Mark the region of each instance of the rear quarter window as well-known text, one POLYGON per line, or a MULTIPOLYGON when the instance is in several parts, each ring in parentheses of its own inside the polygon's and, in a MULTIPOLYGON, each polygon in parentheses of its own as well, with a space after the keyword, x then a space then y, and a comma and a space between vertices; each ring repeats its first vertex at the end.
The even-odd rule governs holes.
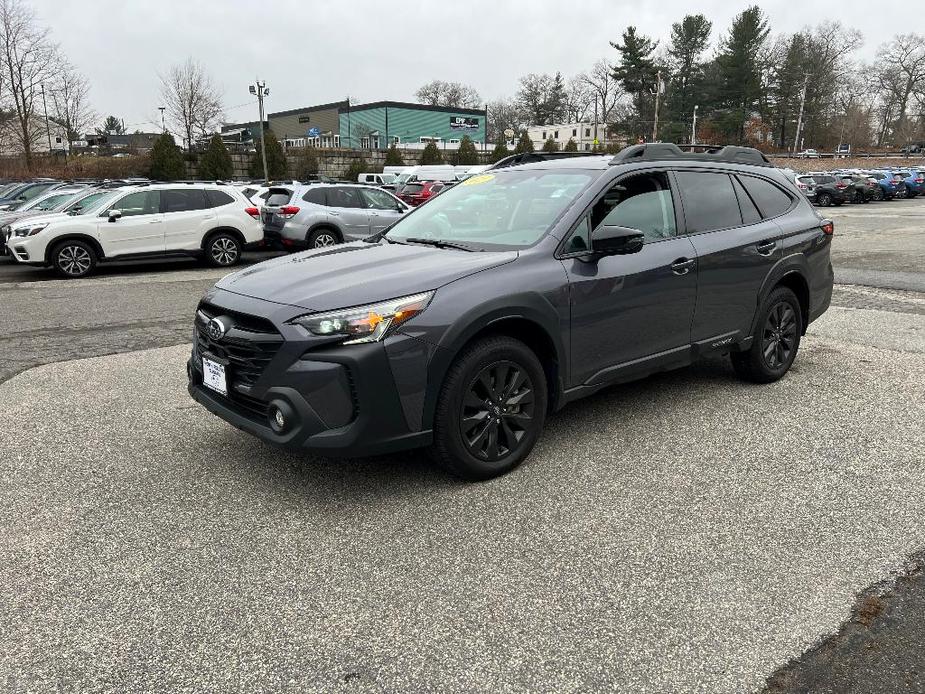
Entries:
POLYGON ((233 197, 227 193, 222 191, 208 189, 205 191, 208 202, 210 208, 218 207, 233 203, 235 201, 233 197))
POLYGON ((738 178, 764 218, 776 217, 786 212, 792 205, 792 198, 786 193, 769 181, 751 176, 742 175, 738 178))

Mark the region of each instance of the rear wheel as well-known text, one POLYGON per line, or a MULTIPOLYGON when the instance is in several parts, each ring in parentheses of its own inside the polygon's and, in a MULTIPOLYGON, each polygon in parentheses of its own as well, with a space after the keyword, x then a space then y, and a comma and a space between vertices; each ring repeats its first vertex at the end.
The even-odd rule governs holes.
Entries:
POLYGON ((826 192, 817 193, 816 201, 819 206, 827 207, 832 204, 832 198, 831 194, 826 192))
POLYGON ((793 291, 785 287, 777 287, 767 298, 761 308, 750 347, 747 351, 730 353, 731 359, 734 370, 740 378, 757 383, 769 383, 777 380, 787 373, 795 358, 799 347, 802 329, 802 314, 799 302, 793 291))
POLYGON ((529 454, 538 439, 544 424, 547 405, 546 377, 542 367, 533 351, 520 341, 506 336, 484 338, 468 347, 451 366, 443 385, 436 407, 434 425, 434 440, 429 452, 434 461, 456 476, 471 480, 484 480, 506 473, 521 463, 529 454))
POLYGON ((878 201, 884 201, 884 193, 882 188, 878 185, 874 192, 873 200, 878 201))
POLYGON ((309 248, 322 248, 335 245, 341 242, 339 236, 334 230, 324 228, 313 231, 307 238, 307 244, 309 248))
POLYGON ((77 240, 67 240, 56 246, 51 255, 52 264, 58 274, 70 280, 87 276, 94 270, 97 262, 97 255, 92 246, 85 242, 77 240))
POLYGON ((227 232, 220 232, 210 237, 206 245, 206 260, 208 264, 214 267, 228 267, 236 264, 240 261, 242 248, 240 241, 233 235, 227 232))

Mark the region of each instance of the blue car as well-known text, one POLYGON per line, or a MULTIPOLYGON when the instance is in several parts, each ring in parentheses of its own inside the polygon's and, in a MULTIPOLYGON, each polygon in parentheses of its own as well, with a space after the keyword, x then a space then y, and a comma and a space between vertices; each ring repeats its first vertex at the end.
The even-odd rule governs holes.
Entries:
POLYGON ((904 178, 904 184, 907 190, 906 198, 914 198, 921 194, 925 193, 925 174, 921 171, 913 169, 906 169, 895 172, 904 178))
POLYGON ((867 175, 878 183, 878 189, 876 190, 874 199, 879 201, 886 200, 893 200, 897 195, 898 184, 894 181, 892 173, 886 173, 882 171, 870 171, 867 175))

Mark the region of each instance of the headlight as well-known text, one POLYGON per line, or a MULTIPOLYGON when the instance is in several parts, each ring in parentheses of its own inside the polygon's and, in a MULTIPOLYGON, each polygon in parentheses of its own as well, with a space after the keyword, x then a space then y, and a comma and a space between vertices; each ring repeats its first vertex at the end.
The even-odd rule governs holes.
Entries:
POLYGON ((48 226, 46 222, 45 224, 38 225, 31 227, 23 227, 17 228, 13 230, 13 235, 17 237, 25 237, 34 235, 38 233, 48 226))
POLYGON ((343 344, 355 344, 381 341, 389 333, 424 310, 432 299, 434 291, 423 293, 370 305, 345 309, 319 314, 310 314, 296 318, 292 322, 302 326, 314 335, 325 336, 334 336, 339 335, 351 338, 343 344))

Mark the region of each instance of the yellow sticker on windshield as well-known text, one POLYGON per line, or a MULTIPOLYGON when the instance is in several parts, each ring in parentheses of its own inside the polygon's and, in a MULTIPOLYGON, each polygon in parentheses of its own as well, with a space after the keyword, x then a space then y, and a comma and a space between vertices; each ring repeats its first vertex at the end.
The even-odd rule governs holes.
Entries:
POLYGON ((463 181, 462 185, 478 185, 489 181, 494 179, 496 175, 490 174, 483 174, 474 176, 463 181))

